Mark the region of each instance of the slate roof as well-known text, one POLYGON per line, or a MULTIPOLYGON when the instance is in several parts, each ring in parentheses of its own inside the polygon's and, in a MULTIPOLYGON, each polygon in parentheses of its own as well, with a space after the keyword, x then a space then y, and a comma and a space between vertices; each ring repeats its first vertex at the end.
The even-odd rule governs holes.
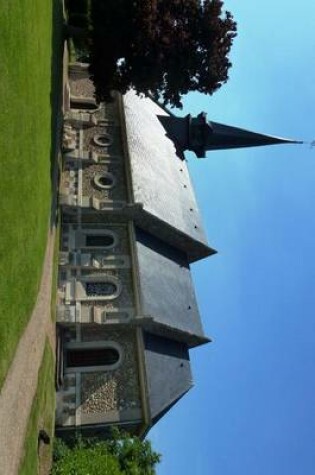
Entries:
POLYGON ((165 333, 169 332, 175 338, 177 330, 179 339, 185 339, 188 346, 195 346, 209 341, 204 334, 197 304, 189 265, 185 254, 146 232, 138 228, 136 232, 136 245, 139 270, 139 279, 143 314, 152 318, 154 323, 162 326, 165 333))
POLYGON ((138 219, 138 224, 153 233, 164 234, 164 239, 185 250, 185 245, 190 262, 216 252, 208 246, 201 219, 190 178, 186 162, 182 153, 175 146, 173 142, 168 136, 158 116, 167 115, 167 111, 149 98, 140 98, 131 90, 123 98, 128 148, 130 157, 133 191, 135 202, 143 204, 143 225, 138 219), (154 219, 159 223, 154 227, 154 219))
POLYGON ((168 115, 168 111, 149 98, 140 98, 131 91, 123 97, 124 113, 134 202, 140 204, 134 218, 136 225, 136 254, 138 266, 141 309, 144 320, 144 357, 147 385, 147 392, 152 426, 193 386, 189 355, 190 348, 210 341, 204 334, 197 304, 190 269, 190 262, 202 258, 215 252, 208 246, 184 155, 167 134, 159 117, 168 115))
POLYGON ((145 333, 144 337, 145 351, 145 364, 147 376, 149 403, 152 421, 153 425, 193 386, 192 376, 187 345, 161 337, 145 333))

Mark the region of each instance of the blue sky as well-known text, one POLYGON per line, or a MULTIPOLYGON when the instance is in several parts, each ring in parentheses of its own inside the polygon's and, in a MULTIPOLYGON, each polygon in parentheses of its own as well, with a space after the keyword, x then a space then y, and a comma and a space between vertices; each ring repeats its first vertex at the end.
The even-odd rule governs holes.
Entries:
MULTIPOLYGON (((315 469, 315 244, 315 149, 307 145, 283 145, 225 152, 212 152, 203 160, 198 160, 191 153, 187 155, 194 184, 210 245, 218 250, 218 254, 192 266, 197 296, 206 334, 213 337, 213 343, 190 352, 196 386, 158 424, 149 434, 154 447, 164 457, 158 469, 158 475, 191 474, 231 475, 267 475, 292 474, 314 475, 315 469)), ((207 112, 209 119, 266 133, 308 141, 315 139, 315 0, 247 2, 225 1, 225 7, 232 11, 238 23, 238 33, 231 57, 233 64, 229 82, 213 96, 189 95, 180 114, 207 112)))

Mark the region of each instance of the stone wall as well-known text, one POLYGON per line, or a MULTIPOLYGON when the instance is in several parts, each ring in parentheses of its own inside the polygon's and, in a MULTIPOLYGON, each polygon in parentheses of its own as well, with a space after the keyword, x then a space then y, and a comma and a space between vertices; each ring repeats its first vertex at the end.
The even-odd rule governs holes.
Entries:
POLYGON ((136 340, 134 332, 130 330, 110 330, 102 328, 89 326, 82 329, 82 341, 101 341, 99 340, 118 342, 122 349, 122 361, 118 369, 112 371, 81 374, 81 410, 83 414, 100 413, 104 413, 114 411, 124 411, 130 409, 140 408, 140 401, 139 380, 136 356, 136 340))
POLYGON ((107 164, 84 165, 83 169, 82 192, 83 196, 95 197, 101 200, 120 200, 127 201, 127 193, 124 172, 124 166, 122 162, 118 161, 112 161, 107 164), (109 173, 113 175, 114 180, 112 188, 102 189, 98 188, 94 180, 96 176, 103 173, 109 173))
POLYGON ((117 127, 104 127, 96 126, 84 130, 83 139, 83 145, 84 149, 89 150, 100 153, 105 149, 110 153, 115 154, 122 154, 123 152, 120 135, 120 129, 117 127), (109 145, 105 147, 99 146, 95 143, 94 138, 96 135, 100 135, 102 134, 107 134, 110 140, 109 145))
POLYGON ((70 91, 72 96, 83 97, 93 97, 95 89, 93 84, 92 81, 87 78, 78 77, 72 76, 69 81, 70 91))
MULTIPOLYGON (((64 139, 64 157, 60 193, 62 209, 62 221, 58 295, 57 320, 66 329, 63 347, 65 357, 64 382, 57 395, 57 423, 60 427, 89 426, 96 424, 114 424, 122 421, 139 422, 142 418, 137 356, 136 333, 132 321, 136 315, 131 249, 127 215, 120 211, 128 201, 128 194, 118 101, 107 104, 102 104, 95 110, 72 108, 65 118, 64 139), (112 367, 102 366, 97 359, 97 366, 83 366, 89 362, 83 352, 101 347, 104 342, 111 342, 121 349, 121 360, 112 367), (67 359, 72 348, 83 351, 77 364, 67 359), (100 286, 113 283, 115 291, 107 294, 100 286), (95 237, 107 235, 113 240, 107 243, 95 237)), ((85 71, 74 71, 70 79, 71 98, 92 98, 94 89, 85 71)), ((80 106, 80 102, 73 102, 73 106, 80 106)))

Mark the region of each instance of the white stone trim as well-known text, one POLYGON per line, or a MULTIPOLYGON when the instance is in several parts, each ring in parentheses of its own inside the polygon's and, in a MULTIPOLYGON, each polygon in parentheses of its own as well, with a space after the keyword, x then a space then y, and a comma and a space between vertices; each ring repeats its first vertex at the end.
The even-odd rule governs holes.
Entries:
POLYGON ((101 200, 93 196, 92 199, 92 206, 95 210, 102 211, 108 211, 119 210, 123 209, 126 205, 126 201, 118 200, 101 200))
POLYGON ((117 126, 116 122, 112 119, 100 118, 102 119, 98 119, 97 124, 100 127, 113 127, 117 126))
POLYGON ((112 154, 107 153, 109 152, 103 151, 100 153, 96 152, 96 157, 95 161, 98 163, 103 164, 107 164, 113 162, 122 161, 123 159, 122 155, 112 154))
POLYGON ((80 166, 78 170, 78 181, 77 185, 78 187, 77 191, 78 197, 78 205, 81 206, 82 206, 82 200, 83 192, 82 194, 83 186, 83 175, 82 164, 80 164, 80 166))
POLYGON ((81 374, 82 373, 78 372, 76 374, 76 387, 75 391, 76 399, 76 403, 75 422, 76 426, 80 426, 81 424, 81 374))
POLYGON ((81 154, 82 153, 84 149, 83 144, 84 143, 83 138, 83 130, 81 127, 79 130, 79 154, 81 154))
POLYGON ((81 323, 81 302, 76 302, 75 305, 75 319, 76 323, 81 323))
POLYGON ((93 322, 100 325, 112 323, 126 323, 131 320, 134 313, 134 307, 121 307, 113 309, 107 309, 97 306, 93 306, 92 318, 93 322))

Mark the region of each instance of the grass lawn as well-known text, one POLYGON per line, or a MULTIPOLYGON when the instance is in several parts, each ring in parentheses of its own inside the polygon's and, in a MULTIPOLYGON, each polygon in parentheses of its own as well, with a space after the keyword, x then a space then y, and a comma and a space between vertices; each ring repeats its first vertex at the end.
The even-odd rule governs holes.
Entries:
POLYGON ((21 465, 19 475, 33 475, 38 473, 38 465, 42 466, 40 473, 48 473, 51 457, 53 440, 52 438, 54 427, 53 427, 55 403, 54 376, 54 359, 52 350, 48 341, 46 343, 44 354, 38 377, 38 384, 36 394, 33 403, 27 429, 24 450, 24 458, 21 465), (41 445, 38 457, 38 431, 44 429, 51 437, 51 445, 41 445))
POLYGON ((54 153, 54 142, 56 131, 57 100, 59 84, 57 78, 61 63, 58 59, 60 51, 62 24, 62 12, 59 0, 18 0, 12 1, 0 0, 0 50, 1 64, 0 87, 0 221, 1 225, 0 240, 0 388, 14 354, 16 346, 32 312, 39 286, 50 218, 51 188, 51 158, 54 153))

